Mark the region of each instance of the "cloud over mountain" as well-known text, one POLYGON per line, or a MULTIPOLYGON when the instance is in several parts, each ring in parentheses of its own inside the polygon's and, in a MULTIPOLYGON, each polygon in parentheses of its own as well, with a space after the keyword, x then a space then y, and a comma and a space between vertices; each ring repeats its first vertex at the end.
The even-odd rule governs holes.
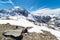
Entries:
POLYGON ((33 15, 46 15, 55 14, 53 15, 57 14, 55 15, 60 14, 60 8, 53 9, 47 8, 42 8, 44 9, 39 9, 35 11, 30 12, 32 13, 36 13, 33 15))

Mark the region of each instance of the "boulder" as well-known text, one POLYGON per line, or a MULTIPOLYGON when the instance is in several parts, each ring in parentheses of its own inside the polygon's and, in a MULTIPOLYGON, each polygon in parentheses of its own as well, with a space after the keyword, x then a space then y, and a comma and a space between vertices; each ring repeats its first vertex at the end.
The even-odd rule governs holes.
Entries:
POLYGON ((15 30, 8 30, 3 32, 3 35, 6 36, 10 36, 17 37, 21 35, 23 30, 24 29, 18 29, 20 30, 17 29, 15 30))

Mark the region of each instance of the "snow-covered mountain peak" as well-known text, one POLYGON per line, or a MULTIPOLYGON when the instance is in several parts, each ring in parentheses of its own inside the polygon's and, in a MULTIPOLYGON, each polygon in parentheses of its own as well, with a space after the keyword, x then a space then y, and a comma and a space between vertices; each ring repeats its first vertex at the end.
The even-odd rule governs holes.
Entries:
POLYGON ((19 6, 15 6, 14 8, 21 8, 19 6))
POLYGON ((16 6, 11 9, 13 10, 17 10, 18 12, 18 10, 22 11, 26 10, 24 8, 17 6, 16 6))
POLYGON ((27 10, 21 7, 17 6, 14 7, 8 10, 3 10, 5 9, 1 10, 0 11, 0 20, 1 18, 3 19, 10 18, 8 17, 14 16, 19 17, 17 16, 22 16, 27 17, 29 13, 27 10))

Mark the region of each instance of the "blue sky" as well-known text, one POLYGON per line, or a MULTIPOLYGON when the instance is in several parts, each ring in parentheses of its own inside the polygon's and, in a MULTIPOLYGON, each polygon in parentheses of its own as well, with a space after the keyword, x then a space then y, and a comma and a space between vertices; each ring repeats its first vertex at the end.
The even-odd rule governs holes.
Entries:
POLYGON ((0 0, 0 9, 8 9, 14 6, 20 6, 26 9, 27 10, 32 11, 42 8, 40 9, 45 8, 49 8, 53 9, 60 8, 60 0, 0 0))

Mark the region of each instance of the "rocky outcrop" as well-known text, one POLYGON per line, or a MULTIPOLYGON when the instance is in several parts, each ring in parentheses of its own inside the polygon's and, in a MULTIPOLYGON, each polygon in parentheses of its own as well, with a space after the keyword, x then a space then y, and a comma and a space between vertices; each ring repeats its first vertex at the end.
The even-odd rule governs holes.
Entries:
POLYGON ((42 32, 44 33, 38 33, 32 32, 34 33, 29 33, 29 35, 23 35, 23 40, 58 40, 56 37, 49 32, 45 31, 42 32))
POLYGON ((8 23, 6 24, 0 24, 0 40, 57 40, 57 38, 49 32, 45 31, 42 32, 44 33, 39 33, 33 32, 34 33, 29 33, 25 30, 32 28, 33 27, 28 28, 30 27, 25 28, 20 26, 11 25, 8 23), (7 30, 7 31, 6 32, 6 30, 7 30), (27 34, 26 35, 26 33, 27 33, 27 34), (2 34, 3 34, 3 35, 2 36, 2 34))
MULTIPOLYGON (((7 34, 5 33, 5 37, 6 35, 10 35, 11 39, 10 40, 12 40, 12 37, 14 40, 59 40, 53 35, 50 32, 47 32, 47 31, 43 31, 43 33, 35 33, 34 31, 33 33, 29 33, 29 34, 24 34, 25 33, 21 34, 21 31, 18 32, 17 30, 14 30, 12 33, 9 34, 9 33, 7 34), (15 33, 13 33, 15 31, 15 33), (19 36, 16 36, 19 35, 19 36), (11 35, 11 34, 13 34, 11 35), (17 32, 17 33, 16 33, 17 32), (16 33, 16 34, 15 33, 16 33), (19 33, 20 33, 20 34, 19 33)), ((9 38, 8 39, 9 39, 9 38)))

